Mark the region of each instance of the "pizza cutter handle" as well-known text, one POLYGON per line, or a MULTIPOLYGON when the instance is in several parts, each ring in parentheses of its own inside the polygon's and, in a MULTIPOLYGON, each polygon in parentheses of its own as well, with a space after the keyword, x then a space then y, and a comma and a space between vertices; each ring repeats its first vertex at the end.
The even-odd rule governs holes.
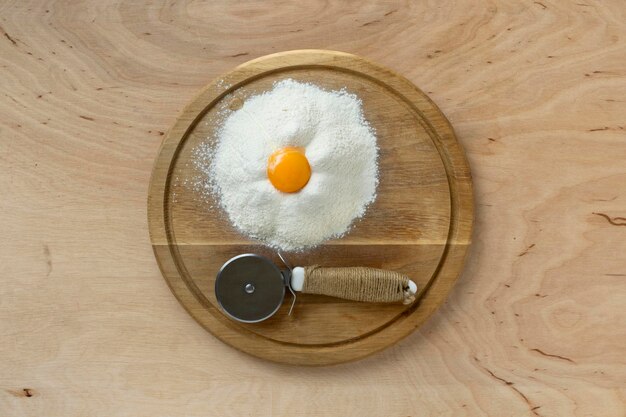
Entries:
POLYGON ((406 276, 397 272, 386 270, 364 267, 347 267, 337 268, 313 266, 293 268, 291 282, 292 289, 304 293, 325 295, 339 298, 365 302, 379 302, 386 303, 401 302, 408 304, 414 301, 418 286, 406 276))

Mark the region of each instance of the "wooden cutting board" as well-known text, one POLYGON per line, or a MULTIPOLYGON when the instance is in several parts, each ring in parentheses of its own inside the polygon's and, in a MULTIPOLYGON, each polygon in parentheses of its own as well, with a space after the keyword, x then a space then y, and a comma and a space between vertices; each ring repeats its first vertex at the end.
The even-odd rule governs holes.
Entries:
POLYGON ((473 203, 470 171, 463 152, 449 123, 433 102, 409 81, 385 68, 353 55, 333 51, 303 50, 274 54, 247 62, 209 84, 184 110, 165 138, 155 164, 148 197, 148 212, 151 240, 161 271, 177 299, 200 324, 218 338, 236 348, 259 357, 283 363, 314 365, 332 364, 358 359, 390 346, 413 331, 427 319, 443 301, 461 271, 470 240, 473 217, 473 203), (220 311, 214 293, 215 276, 222 264, 239 253, 259 253, 281 264, 275 253, 262 245, 239 234, 214 202, 198 194, 192 186, 198 175, 193 163, 195 148, 216 134, 223 108, 238 105, 248 97, 271 89, 274 82, 285 78, 314 83, 326 89, 345 88, 362 98, 365 116, 376 131, 380 150, 380 182, 377 199, 348 236, 325 243, 314 250, 288 255, 290 262, 297 265, 318 264, 325 266, 366 266, 395 270, 409 275, 421 288, 417 302, 411 305, 357 303, 323 296, 299 295, 292 316, 287 315, 291 299, 289 295, 276 315, 262 323, 245 324, 232 321, 220 311))

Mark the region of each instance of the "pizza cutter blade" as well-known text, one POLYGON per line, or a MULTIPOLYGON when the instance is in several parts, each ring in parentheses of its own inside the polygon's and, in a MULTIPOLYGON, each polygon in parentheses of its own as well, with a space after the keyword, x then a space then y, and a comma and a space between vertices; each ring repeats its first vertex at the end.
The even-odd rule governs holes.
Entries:
POLYGON ((224 264, 218 273, 215 283, 215 294, 218 302, 225 313, 235 320, 247 323, 256 323, 271 317, 281 306, 285 295, 286 287, 289 277, 283 274, 273 262, 262 256, 254 254, 242 254, 231 259, 224 264))

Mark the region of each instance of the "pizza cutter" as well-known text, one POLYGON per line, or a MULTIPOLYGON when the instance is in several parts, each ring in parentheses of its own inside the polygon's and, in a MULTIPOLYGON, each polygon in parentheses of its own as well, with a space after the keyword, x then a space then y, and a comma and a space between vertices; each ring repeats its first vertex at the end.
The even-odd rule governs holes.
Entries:
POLYGON ((390 303, 397 302, 408 304, 414 301, 418 286, 405 275, 392 271, 363 267, 349 267, 335 268, 315 266, 293 267, 286 261, 282 254, 278 254, 287 269, 281 270, 268 258, 255 254, 244 254, 233 257, 222 266, 215 281, 215 295, 222 310, 232 319, 246 323, 256 323, 267 319, 276 313, 282 304, 287 290, 292 293, 293 299, 289 314, 291 314, 296 298, 296 292, 324 295, 357 301, 390 303))

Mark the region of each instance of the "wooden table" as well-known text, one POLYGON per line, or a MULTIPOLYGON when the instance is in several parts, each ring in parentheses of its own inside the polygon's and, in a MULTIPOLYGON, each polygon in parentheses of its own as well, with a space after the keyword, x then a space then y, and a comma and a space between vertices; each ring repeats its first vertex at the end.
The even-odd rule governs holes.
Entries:
POLYGON ((626 9, 622 0, 442 2, 186 2, 4 1, 0 7, 0 181, 2 195, 0 266, 0 416, 441 416, 624 416, 626 362, 626 9), (327 48, 360 54, 395 69, 426 91, 448 116, 467 152, 473 172, 477 208, 474 243, 465 271, 446 304, 426 325, 395 347, 357 363, 323 368, 304 368, 273 364, 239 353, 208 334, 179 306, 160 275, 149 244, 146 215, 146 195, 151 168, 163 135, 184 105, 213 77, 249 59, 277 51, 304 48, 327 48))

